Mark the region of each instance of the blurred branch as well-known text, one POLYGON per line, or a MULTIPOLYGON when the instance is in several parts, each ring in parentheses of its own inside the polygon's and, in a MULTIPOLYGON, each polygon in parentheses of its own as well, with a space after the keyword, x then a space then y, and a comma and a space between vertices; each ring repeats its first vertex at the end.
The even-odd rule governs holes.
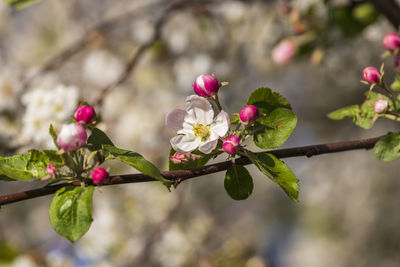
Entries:
POLYGON ((150 234, 145 241, 142 249, 136 258, 130 263, 125 266, 145 266, 151 256, 153 249, 155 243, 161 239, 164 233, 168 230, 176 215, 179 210, 181 204, 184 196, 184 190, 181 188, 177 191, 177 195, 175 199, 175 203, 172 204, 164 219, 154 227, 154 230, 150 234))
MULTIPOLYGON (((39 77, 48 72, 59 68, 75 55, 84 49, 93 37, 94 33, 103 31, 110 28, 114 26, 123 20, 142 14, 144 10, 135 8, 114 16, 113 16, 98 23, 85 32, 81 37, 64 49, 52 57, 48 60, 33 74, 30 77, 26 78, 22 85, 23 89, 27 89, 33 81, 34 81, 39 77)), ((145 8, 151 10, 161 3, 153 3, 145 8)))
POLYGON ((400 7, 396 2, 395 0, 369 0, 370 2, 374 4, 377 9, 387 18, 394 27, 398 30, 400 26, 400 7))
POLYGON ((183 0, 171 4, 163 11, 161 15, 156 22, 154 26, 154 33, 152 37, 149 41, 142 44, 139 48, 135 49, 136 51, 132 57, 126 65, 124 70, 122 74, 115 81, 108 85, 102 88, 100 95, 94 103, 98 110, 100 110, 103 103, 103 99, 105 98, 106 94, 120 84, 126 81, 140 60, 147 50, 161 38, 162 29, 165 23, 171 15, 175 12, 180 10, 197 4, 202 5, 214 2, 212 1, 203 1, 187 0, 183 0))
MULTIPOLYGON (((307 146, 273 150, 265 152, 275 155, 278 158, 283 158, 303 156, 310 157, 316 155, 340 152, 361 149, 371 149, 381 139, 388 135, 384 135, 378 137, 358 140, 307 146)), ((188 179, 210 174, 226 170, 232 165, 231 160, 219 163, 213 164, 193 169, 186 170, 168 171, 161 173, 165 178, 172 181, 174 184, 178 184, 188 179)), ((54 185, 8 195, 0 196, 0 206, 12 203, 43 196, 53 194, 59 189, 65 186, 81 186, 81 181, 75 181, 71 183, 65 183, 54 185)), ((109 184, 104 184, 101 186, 106 186, 120 184, 156 181, 156 180, 143 174, 130 174, 126 175, 116 176, 112 177, 109 184)), ((245 157, 236 158, 236 164, 241 165, 246 165, 251 164, 250 160, 245 157)), ((95 185, 91 180, 87 180, 87 184, 91 185, 95 185)))

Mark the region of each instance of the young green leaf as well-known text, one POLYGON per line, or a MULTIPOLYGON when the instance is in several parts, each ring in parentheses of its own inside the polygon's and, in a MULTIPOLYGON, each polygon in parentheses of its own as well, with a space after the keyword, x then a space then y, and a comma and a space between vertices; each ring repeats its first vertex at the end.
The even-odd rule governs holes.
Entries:
POLYGON ((397 75, 396 76, 394 81, 390 86, 390 88, 394 91, 399 92, 400 90, 400 74, 399 74, 397 75))
POLYGON ((394 160, 400 157, 400 134, 398 133, 393 133, 391 134, 377 142, 374 147, 374 152, 377 158, 382 161, 387 162, 393 161, 394 160))
POLYGON ((362 105, 354 105, 342 108, 332 112, 327 115, 331 119, 336 120, 340 120, 346 118, 351 118, 356 125, 365 129, 369 129, 374 125, 376 117, 376 113, 374 110, 374 104, 377 100, 382 99, 386 99, 389 105, 392 105, 392 101, 384 95, 374 92, 366 92, 365 95, 367 99, 362 105))
POLYGON ((41 1, 39 0, 5 0, 5 2, 12 6, 14 8, 20 9, 32 4, 41 1))
POLYGON ((93 128, 92 130, 92 134, 89 137, 87 141, 88 144, 91 144, 91 146, 89 146, 89 150, 92 151, 100 150, 102 147, 102 145, 109 145, 114 146, 112 142, 109 138, 104 132, 97 128, 93 128))
POLYGON ((233 164, 227 171, 225 176, 224 185, 225 189, 230 197, 235 200, 243 200, 248 198, 252 194, 253 188, 253 181, 251 176, 245 167, 239 165, 233 164))
POLYGON ((351 118, 356 117, 359 112, 359 106, 357 105, 351 105, 353 106, 349 106, 341 108, 332 112, 327 115, 328 117, 329 118, 335 120, 341 120, 345 118, 351 118))
POLYGON ((293 114, 291 110, 283 108, 275 108, 271 113, 266 116, 258 118, 254 125, 254 134, 253 139, 255 144, 259 147, 264 149, 268 149, 280 147, 288 138, 292 132, 295 128, 297 123, 297 117, 293 114))
POLYGON ((245 154, 250 160, 257 168, 274 182, 280 186, 283 190, 292 200, 297 201, 298 196, 299 188, 298 180, 288 166, 273 155, 265 152, 259 153, 254 153, 245 149, 245 154))
POLYGON ((55 231, 69 240, 69 241, 74 242, 84 235, 88 231, 93 220, 91 211, 92 207, 92 198, 94 187, 90 186, 84 188, 82 187, 67 186, 60 189, 56 192, 51 203, 49 213, 50 221, 55 231))
POLYGON ((154 166, 151 162, 147 161, 144 157, 137 153, 132 151, 120 149, 110 145, 103 145, 103 149, 107 154, 108 152, 107 159, 116 159, 125 163, 135 168, 142 173, 162 182, 166 187, 170 188, 171 184, 170 180, 164 178, 158 168, 154 166))
POLYGON ((231 125, 239 124, 241 123, 240 119, 238 115, 234 115, 231 119, 230 122, 231 125))
POLYGON ((57 134, 52 124, 50 124, 49 129, 49 133, 53 140, 53 142, 57 148, 58 149, 60 149, 60 146, 58 145, 57 138, 57 134))
POLYGON ((281 95, 275 92, 269 88, 258 88, 251 94, 247 101, 247 105, 255 105, 259 110, 260 114, 268 114, 276 108, 285 108, 291 110, 291 107, 288 101, 281 95))
POLYGON ((10 157, 0 157, 0 180, 7 180, 5 181, 13 180, 34 181, 39 179, 47 175, 46 167, 49 163, 49 159, 45 153, 35 150, 30 150, 27 154, 17 155, 10 157))

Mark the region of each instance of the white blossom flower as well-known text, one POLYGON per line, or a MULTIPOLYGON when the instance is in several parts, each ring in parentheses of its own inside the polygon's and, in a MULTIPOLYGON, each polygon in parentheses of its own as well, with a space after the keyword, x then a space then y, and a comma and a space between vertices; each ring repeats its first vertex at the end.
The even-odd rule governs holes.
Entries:
POLYGON ((31 140, 38 145, 43 145, 47 148, 53 147, 52 141, 48 133, 49 125, 52 124, 57 128, 71 119, 77 105, 79 94, 78 88, 71 86, 67 86, 60 84, 52 89, 37 88, 26 93, 22 97, 22 102, 26 107, 26 108, 22 121, 23 122, 22 135, 26 139, 31 140))
POLYGON ((186 110, 175 109, 169 112, 166 117, 166 125, 171 129, 177 131, 177 135, 170 140, 172 146, 178 153, 184 153, 194 151, 197 147, 202 153, 209 154, 216 146, 219 138, 224 136, 228 131, 230 122, 228 114, 224 111, 221 111, 214 119, 214 112, 210 103, 205 98, 195 95, 187 97, 186 104, 186 110))
POLYGON ((89 53, 84 62, 83 67, 83 72, 86 79, 92 84, 99 87, 107 85, 113 82, 122 74, 124 67, 122 63, 119 59, 109 52, 105 50, 96 50, 89 53))

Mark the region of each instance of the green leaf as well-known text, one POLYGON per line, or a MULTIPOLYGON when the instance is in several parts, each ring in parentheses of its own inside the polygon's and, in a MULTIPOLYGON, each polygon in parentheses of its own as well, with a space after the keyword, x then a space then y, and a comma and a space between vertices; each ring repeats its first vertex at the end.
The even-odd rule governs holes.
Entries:
POLYGON ((50 163, 54 164, 57 168, 61 168, 61 167, 65 166, 65 162, 63 156, 57 154, 57 151, 51 150, 44 150, 43 152, 45 153, 48 159, 49 163, 50 165, 50 163))
POLYGON ((58 145, 57 138, 57 134, 52 124, 50 124, 49 129, 49 133, 53 140, 53 142, 57 148, 58 149, 60 149, 60 146, 58 145))
POLYGON ((288 101, 281 95, 268 88, 258 88, 251 94, 247 101, 247 105, 254 105, 259 109, 260 115, 263 114, 268 114, 273 110, 276 108, 283 108, 290 109, 291 111, 291 107, 288 101))
POLYGON ((107 135, 104 132, 97 128, 93 128, 92 130, 92 134, 89 137, 87 141, 88 144, 91 144, 91 146, 89 146, 89 150, 92 151, 94 151, 102 149, 102 145, 109 145, 114 146, 114 145, 107 135))
POLYGON ((382 161, 387 162, 388 162, 392 161, 400 157, 400 134, 398 133, 393 133, 391 134, 390 134, 386 137, 380 140, 375 144, 374 148, 374 152, 377 158, 382 161))
POLYGON ((377 118, 374 109, 374 104, 377 100, 382 99, 386 99, 389 105, 392 105, 392 101, 384 95, 375 92, 371 92, 367 91, 365 95, 367 99, 362 105, 354 105, 342 108, 332 112, 327 115, 330 119, 339 120, 346 118, 351 118, 356 125, 365 129, 371 128, 374 124, 377 118))
POLYGON ((105 152, 110 153, 107 155, 107 159, 116 159, 125 163, 133 167, 144 174, 162 182, 166 186, 170 189, 171 181, 163 177, 161 173, 158 168, 154 166, 151 162, 147 161, 144 157, 137 153, 132 151, 120 149, 110 145, 102 145, 105 152))
POLYGON ((231 125, 238 124, 242 123, 241 122, 240 119, 238 115, 235 115, 231 118, 230 123, 231 125))
POLYGON ((280 186, 283 190, 292 200, 297 201, 299 189, 299 185, 298 180, 288 166, 273 155, 265 152, 259 153, 254 153, 245 149, 245 154, 250 160, 257 168, 274 182, 280 186))
POLYGON ((46 167, 49 163, 49 159, 45 153, 35 150, 30 150, 27 154, 17 155, 10 157, 0 157, 0 180, 7 180, 5 181, 13 180, 34 181, 39 179, 47 175, 46 167))
POLYGON ((230 197, 235 200, 243 200, 248 198, 252 194, 253 188, 253 182, 251 176, 245 167, 239 165, 233 164, 227 171, 225 176, 224 185, 225 189, 230 197))
POLYGON ((258 118, 254 125, 254 133, 253 140, 256 145, 261 148, 266 149, 276 148, 281 146, 288 138, 292 132, 295 128, 297 123, 297 118, 291 110, 283 108, 277 108, 270 113, 266 116, 258 118))
POLYGON ((90 186, 84 188, 82 187, 67 186, 60 189, 56 192, 51 203, 49 213, 50 221, 55 231, 69 240, 69 241, 74 242, 84 235, 88 231, 93 220, 91 212, 92 206, 92 198, 94 187, 90 186))
POLYGON ((357 5, 356 5, 352 12, 354 19, 361 23, 363 26, 367 26, 375 22, 379 16, 379 12, 375 9, 374 5, 370 3, 361 3, 357 5))
POLYGON ((399 92, 400 90, 400 75, 396 75, 394 82, 390 85, 392 86, 390 86, 393 91, 399 92))
POLYGON ((7 3, 14 8, 19 9, 23 8, 27 6, 40 1, 41 0, 5 0, 6 4, 7 3))
POLYGON ((357 105, 351 105, 353 106, 349 106, 341 108, 332 112, 327 115, 328 117, 329 118, 335 120, 341 120, 345 118, 351 118, 356 117, 359 111, 359 106, 357 105))

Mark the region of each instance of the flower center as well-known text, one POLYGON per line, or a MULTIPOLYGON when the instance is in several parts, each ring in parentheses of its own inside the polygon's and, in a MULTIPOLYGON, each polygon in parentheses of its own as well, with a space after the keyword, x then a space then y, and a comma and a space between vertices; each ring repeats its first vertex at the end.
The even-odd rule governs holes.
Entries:
POLYGON ((193 125, 193 131, 195 135, 195 136, 200 137, 202 141, 206 141, 209 137, 211 133, 210 132, 210 127, 209 125, 205 125, 197 123, 194 127, 193 125))

